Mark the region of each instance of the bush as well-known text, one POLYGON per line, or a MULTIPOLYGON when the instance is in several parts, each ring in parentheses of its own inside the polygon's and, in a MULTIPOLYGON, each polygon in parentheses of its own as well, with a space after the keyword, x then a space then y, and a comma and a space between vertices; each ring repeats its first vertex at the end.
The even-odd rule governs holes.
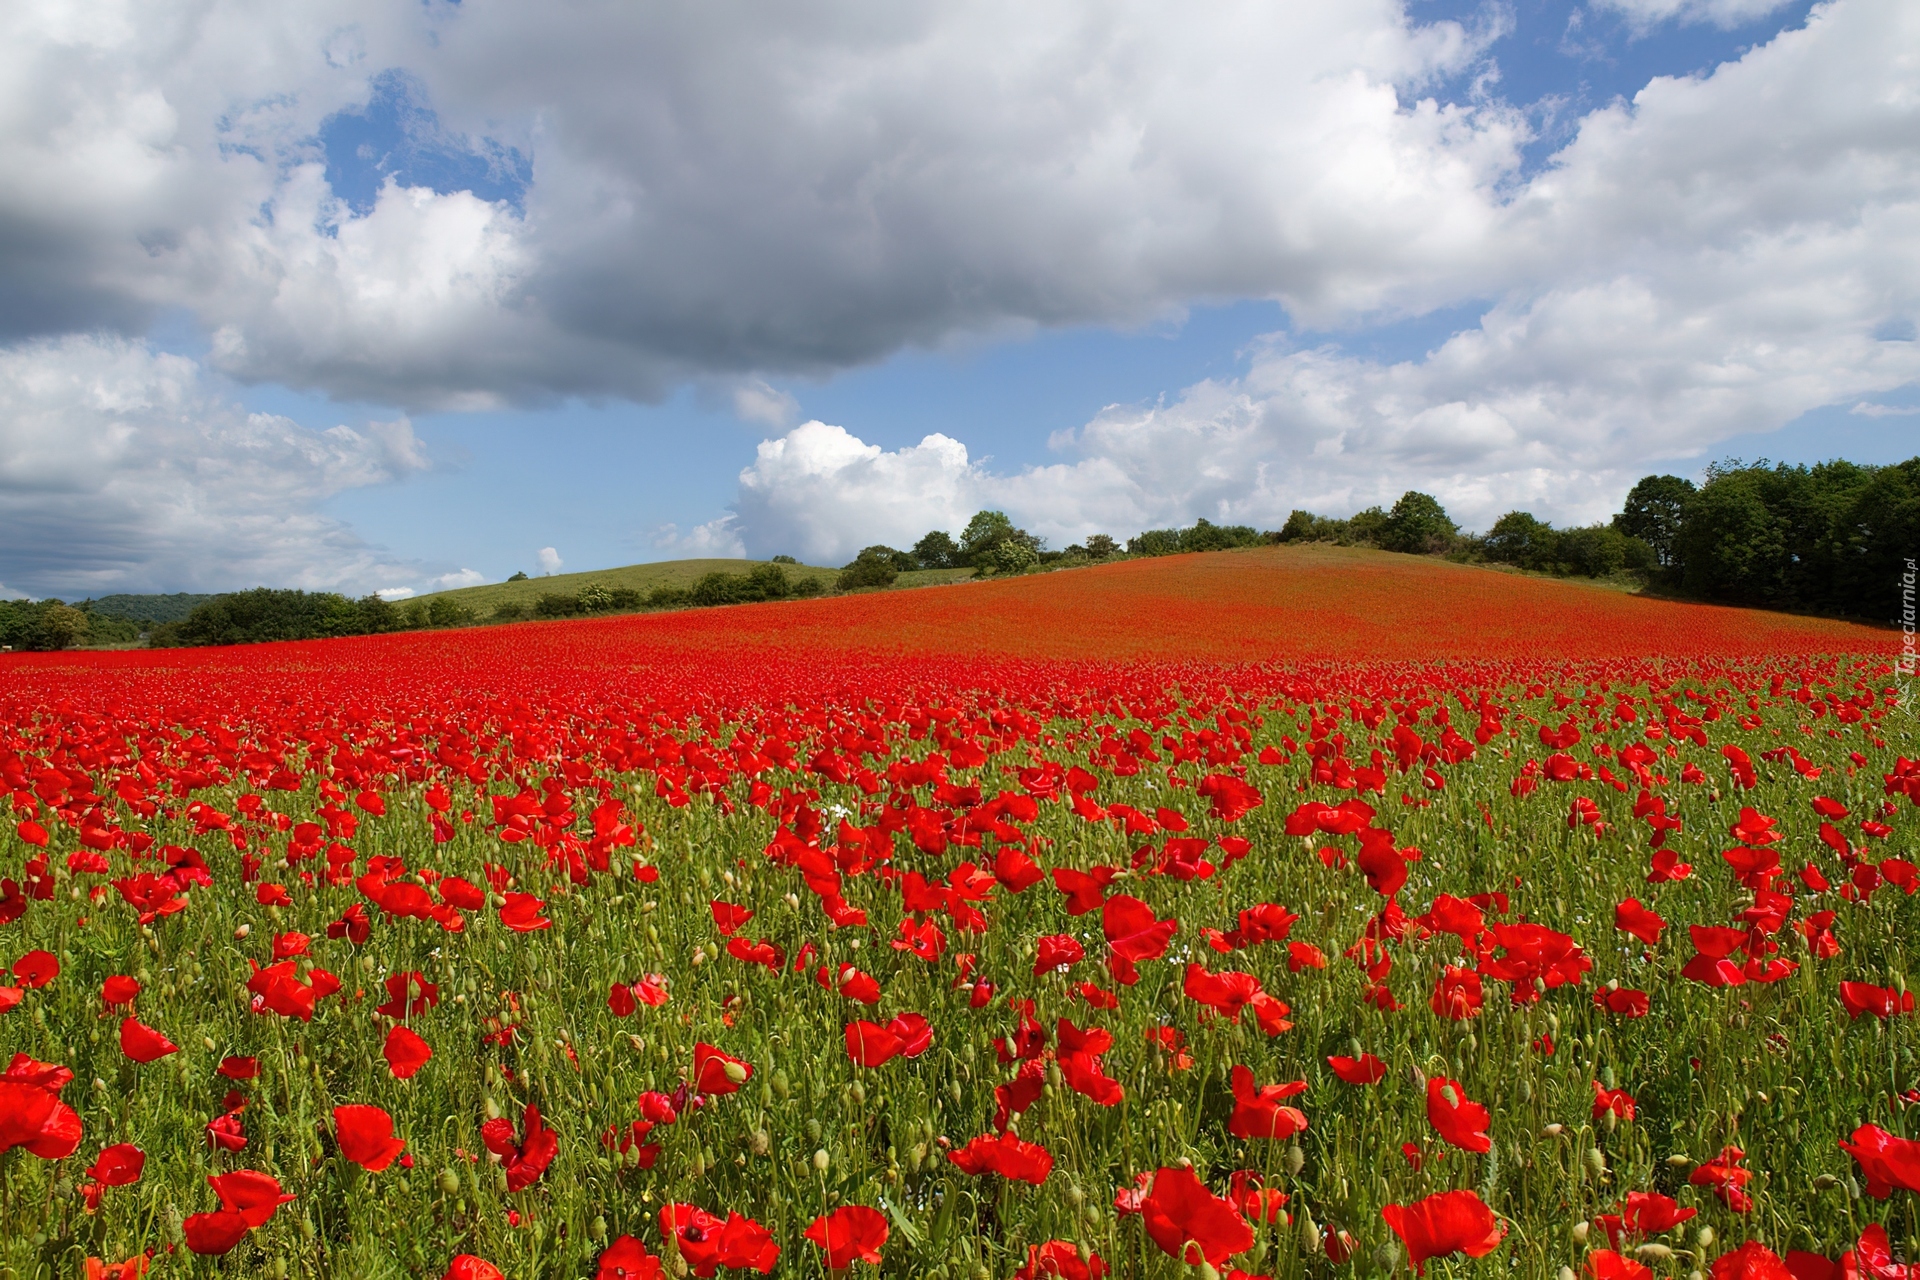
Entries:
POLYGON ((509 622, 523 619, 527 613, 526 606, 519 602, 507 601, 496 605, 491 616, 494 622, 509 622))
POLYGON ((771 563, 783 565, 799 565, 798 559, 790 555, 781 554, 771 557, 771 563))
MULTIPOLYGON (((335 593, 258 588, 220 596, 197 607, 161 640, 191 646, 325 638, 368 633, 368 618, 384 619, 384 601, 374 605, 375 596, 356 601, 335 593)), ((417 614, 424 620, 425 606, 416 602, 417 614)))
POLYGON ((1085 554, 1094 559, 1103 559, 1112 557, 1121 553, 1122 549, 1115 539, 1109 535, 1103 533, 1090 536, 1084 546, 1085 554))
POLYGON ((510 582, 528 581, 528 575, 523 571, 517 571, 506 580, 510 582))
POLYGON ((434 597, 427 602, 427 623, 433 627, 448 627, 471 624, 477 617, 474 610, 448 597, 434 597))
POLYGON ((1145 531, 1128 541, 1127 549, 1130 554, 1150 557, 1189 552, 1213 551, 1258 545, 1264 540, 1259 532, 1248 526, 1218 526, 1200 518, 1192 528, 1183 530, 1171 529, 1145 531))
POLYGON ((537 618, 560 618, 576 616, 584 611, 579 599, 576 595, 546 592, 538 596, 532 610, 537 618))
POLYGON ((886 552, 887 548, 867 548, 842 570, 836 582, 836 589, 843 591, 883 588, 890 586, 896 580, 899 571, 895 566, 891 555, 872 554, 876 552, 886 552))
POLYGON ((1025 542, 1010 538, 995 545, 987 555, 987 566, 994 572, 1005 574, 1016 574, 1031 568, 1039 562, 1039 554, 1025 542))

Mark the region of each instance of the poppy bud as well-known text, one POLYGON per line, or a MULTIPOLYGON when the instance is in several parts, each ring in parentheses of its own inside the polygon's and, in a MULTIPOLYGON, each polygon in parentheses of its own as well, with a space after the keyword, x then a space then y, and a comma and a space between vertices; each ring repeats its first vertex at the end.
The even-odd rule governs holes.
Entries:
POLYGON ((770 1135, 765 1129, 756 1129, 751 1134, 749 1140, 749 1148, 755 1156, 766 1156, 770 1150, 771 1140, 770 1135))
POLYGON ((249 936, 251 932, 251 927, 250 923, 244 923, 235 929, 234 936, 236 940, 243 940, 249 936))
POLYGON ((1290 1145, 1287 1151, 1285 1159, 1286 1168, 1289 1176, 1298 1176, 1304 1166, 1305 1160, 1304 1153, 1297 1142, 1290 1145))
POLYGON ((1669 1246, 1656 1242, 1650 1242, 1639 1245, 1634 1252, 1642 1261, 1649 1262, 1666 1261, 1674 1256, 1673 1251, 1669 1246))
POLYGON ((1570 1230, 1571 1238, 1576 1245, 1585 1247, 1590 1233, 1590 1222, 1583 1220, 1574 1224, 1570 1230))
POLYGON ((1544 1135, 1551 1137, 1559 1137, 1564 1131, 1564 1126, 1556 1122, 1544 1126, 1542 1131, 1544 1135))
POLYGON ((459 1179, 457 1173, 450 1168, 444 1168, 438 1176, 437 1185, 442 1194, 450 1196, 456 1195, 459 1189, 459 1179))
POLYGON ((727 1061, 722 1064, 723 1073, 730 1082, 737 1085, 745 1082, 747 1078, 747 1070, 745 1066, 737 1062, 727 1061))
POLYGON ((830 1164, 830 1157, 826 1149, 817 1149, 812 1156, 812 1163, 815 1170, 821 1173, 826 1172, 830 1164))
POLYGON ((1696 1234, 1696 1243, 1699 1248, 1704 1249, 1710 1248, 1715 1243, 1716 1235, 1711 1226, 1702 1226, 1696 1234))
POLYGON ((597 1243, 606 1241, 608 1231, 608 1224, 603 1216, 596 1216, 589 1225, 589 1237, 597 1243))
POLYGON ((1676 1167, 1683 1167, 1693 1163, 1688 1155, 1682 1153, 1675 1153, 1666 1157, 1666 1162, 1669 1166, 1676 1167))
POLYGON ((1838 1185, 1838 1179, 1832 1174, 1822 1174, 1815 1177, 1812 1184, 1816 1189, 1821 1191, 1830 1190, 1838 1185))
POLYGON ((791 1089, 789 1078, 783 1069, 776 1069, 772 1076, 771 1086, 773 1095, 784 1102, 790 1095, 791 1089))
POLYGON ((1557 1280, 1577 1280, 1576 1273, 1568 1266, 1562 1264, 1557 1273, 1557 1280))
POLYGON ((1585 1154, 1585 1161, 1589 1169, 1597 1179, 1605 1179, 1607 1172, 1607 1167, 1604 1155, 1598 1147, 1589 1147, 1585 1154))
POLYGON ((1377 1268, 1384 1272, 1390 1272, 1398 1265, 1400 1254, 1397 1245, 1391 1240, 1386 1240, 1375 1250, 1374 1259, 1377 1268))

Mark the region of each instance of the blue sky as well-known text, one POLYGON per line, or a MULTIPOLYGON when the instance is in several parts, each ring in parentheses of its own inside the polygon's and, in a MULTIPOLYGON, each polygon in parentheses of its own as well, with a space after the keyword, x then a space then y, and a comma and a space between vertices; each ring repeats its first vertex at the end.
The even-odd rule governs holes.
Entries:
MULTIPOLYGON (((1274 526, 1293 505, 1340 515, 1413 486, 1437 492, 1470 527, 1517 506, 1563 522, 1602 518, 1640 473, 1695 473, 1716 457, 1894 462, 1916 454, 1915 271, 1900 245, 1917 166, 1874 82, 1910 87, 1911 70, 1889 56, 1910 20, 1897 3, 1748 0, 1368 0, 1342 12, 1281 4, 1159 31, 1097 7, 1000 38, 933 10, 796 12, 786 32, 736 30, 721 9, 666 26, 611 12, 533 28, 490 6, 424 5, 416 16, 244 20, 158 62, 132 42, 111 52, 173 112, 168 138, 131 116, 101 127, 180 166, 128 191, 77 148, 16 125, 86 216, 0 209, 0 258, 40 236, 0 309, 13 334, 0 381, 16 415, 0 483, 29 538, 0 554, 0 589, 32 594, 284 584, 405 592, 535 570, 548 547, 569 571, 702 552, 834 559, 999 505, 1055 541, 1207 517, 1274 526), (33 290, 56 291, 71 315, 37 323, 33 290), (1883 165, 1839 173, 1853 137, 1883 165), (981 103, 978 84, 1005 85, 1005 112, 981 103)), ((67 48, 49 36, 34 66, 53 78, 67 48)), ((85 116, 85 81, 53 96, 85 116)))

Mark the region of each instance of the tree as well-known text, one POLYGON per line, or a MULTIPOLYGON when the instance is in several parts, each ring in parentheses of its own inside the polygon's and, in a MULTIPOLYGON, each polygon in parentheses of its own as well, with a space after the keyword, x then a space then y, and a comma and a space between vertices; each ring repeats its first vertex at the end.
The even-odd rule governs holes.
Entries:
POLYGON ((958 567, 962 554, 960 546, 944 530, 935 530, 928 533, 913 546, 912 554, 921 566, 928 569, 941 569, 958 567))
POLYGON ((892 556, 899 554, 884 546, 866 548, 851 563, 844 567, 835 585, 841 591, 883 588, 892 585, 899 573, 892 556))
POLYGON ((1116 540, 1109 535, 1103 533, 1090 536, 1085 543, 1085 551, 1091 558, 1098 559, 1109 558, 1120 553, 1121 549, 1116 540))
POLYGON ((528 575, 523 571, 517 571, 506 580, 510 582, 528 581, 528 575))
POLYGON ((1510 511, 1497 520, 1483 541, 1484 553, 1489 560, 1531 570, 1545 570, 1558 558, 1556 534, 1551 525, 1526 512, 1510 511))
POLYGON ((1449 518, 1439 501, 1428 494, 1408 490, 1394 505, 1385 520, 1380 545, 1387 550, 1413 554, 1430 554, 1444 550, 1458 535, 1458 526, 1449 518))
POLYGON ((1641 539, 1652 547, 1661 567, 1673 567, 1686 503, 1696 492, 1695 484, 1685 478, 1669 475, 1644 476, 1628 493, 1622 511, 1613 518, 1612 526, 1628 536, 1641 539))
POLYGON ((1010 519, 1002 512, 994 510, 983 510, 975 514, 962 532, 960 546, 962 555, 969 558, 982 553, 998 543, 1014 536, 1017 531, 1010 519))

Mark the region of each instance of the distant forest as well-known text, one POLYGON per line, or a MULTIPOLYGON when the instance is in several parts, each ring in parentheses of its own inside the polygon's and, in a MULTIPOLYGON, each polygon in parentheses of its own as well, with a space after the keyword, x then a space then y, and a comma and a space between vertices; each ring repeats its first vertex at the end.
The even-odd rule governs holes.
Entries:
MULTIPOLYGON (((946 531, 932 530, 908 551, 880 545, 865 548, 840 572, 834 591, 885 589, 908 571, 952 569, 1009 577, 1116 560, 1274 544, 1322 542, 1505 567, 1545 575, 1615 580, 1673 596, 1894 624, 1901 612, 1901 577, 1920 550, 1920 456, 1895 465, 1876 466, 1834 461, 1814 466, 1726 461, 1709 466, 1703 484, 1668 475, 1647 476, 1635 485, 1611 521, 1561 529, 1518 509, 1501 516, 1485 534, 1465 534, 1431 495, 1409 491, 1390 508, 1372 507, 1344 519, 1295 510, 1279 531, 1199 521, 1191 528, 1144 531, 1122 543, 1102 533, 1058 552, 996 510, 979 512, 957 538, 946 531)), ((378 597, 262 588, 216 595, 114 595, 70 605, 58 600, 0 602, 0 645, 25 651, 113 645, 194 646, 318 638, 635 611, 703 607, 813 596, 823 589, 818 579, 786 575, 792 556, 739 573, 708 573, 690 588, 662 587, 645 594, 591 583, 575 593, 543 593, 531 608, 505 603, 483 618, 452 593, 394 605, 378 597)))

